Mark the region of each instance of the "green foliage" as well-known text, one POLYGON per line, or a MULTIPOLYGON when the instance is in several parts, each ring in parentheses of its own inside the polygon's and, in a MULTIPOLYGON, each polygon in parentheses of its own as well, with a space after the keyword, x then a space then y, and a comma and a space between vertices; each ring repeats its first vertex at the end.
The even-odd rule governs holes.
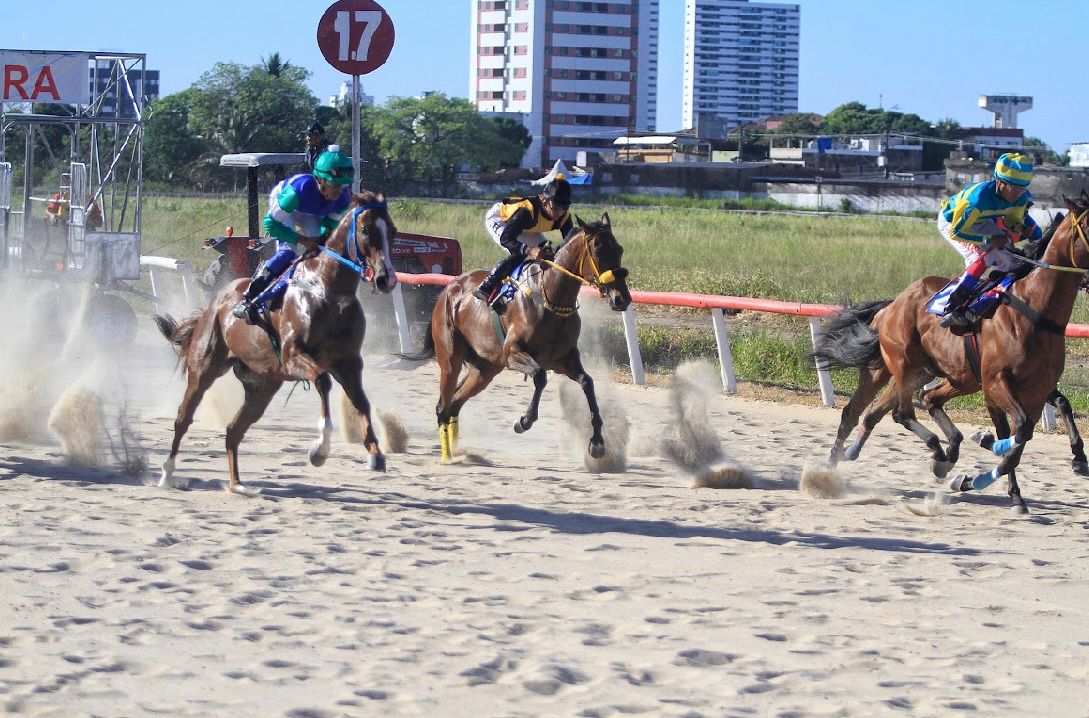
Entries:
POLYGON ((785 134, 814 135, 820 132, 820 122, 816 119, 814 113, 792 113, 784 117, 781 121, 780 125, 775 129, 770 131, 771 134, 785 134))
POLYGON ((202 159, 210 155, 210 145, 191 128, 189 121, 189 109, 192 103, 192 89, 188 89, 153 102, 145 125, 144 136, 144 178, 153 181, 166 181, 176 179, 194 180, 203 174, 200 167, 202 159))
POLYGON ((1025 147, 1033 148, 1034 153, 1040 161, 1060 166, 1065 166, 1069 164, 1069 156, 1065 154, 1061 155, 1057 153, 1041 139, 1030 136, 1024 138, 1023 143, 1025 147))

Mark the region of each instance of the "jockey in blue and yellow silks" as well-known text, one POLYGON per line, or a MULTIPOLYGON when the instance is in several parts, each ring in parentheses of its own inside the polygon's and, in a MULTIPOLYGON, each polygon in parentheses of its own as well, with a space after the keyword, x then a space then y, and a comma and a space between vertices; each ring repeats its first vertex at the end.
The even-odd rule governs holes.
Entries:
POLYGON ((286 288, 286 284, 280 283, 264 295, 264 290, 287 269, 298 256, 296 245, 303 244, 305 249, 313 249, 321 238, 330 233, 337 225, 349 207, 351 200, 350 186, 354 176, 352 160, 334 145, 319 156, 315 163, 313 174, 299 174, 283 180, 272 189, 269 199, 269 209, 261 225, 268 235, 278 240, 277 252, 261 265, 245 291, 242 300, 232 311, 233 316, 246 319, 250 324, 256 323, 263 303, 276 296, 286 288))
POLYGON ((967 186, 944 202, 938 214, 937 221, 939 232, 965 259, 966 270, 933 297, 926 308, 930 313, 943 315, 940 324, 944 327, 969 327, 979 318, 966 308, 974 302, 974 292, 988 267, 1009 273, 1020 265, 1010 250, 1015 242, 1023 240, 1037 241, 1042 237, 1042 231, 1027 212, 1033 201, 1027 188, 1034 173, 1030 156, 1008 152, 998 158, 992 179, 967 186))

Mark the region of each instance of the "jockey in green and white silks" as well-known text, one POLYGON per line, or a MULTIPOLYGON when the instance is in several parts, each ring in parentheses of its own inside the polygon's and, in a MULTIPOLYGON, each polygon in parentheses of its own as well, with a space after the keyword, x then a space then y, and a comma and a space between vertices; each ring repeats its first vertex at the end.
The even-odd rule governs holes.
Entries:
MULTIPOLYGON (((1028 213, 1032 203, 1031 193, 1027 189, 1034 173, 1031 158, 1023 154, 1008 153, 998 157, 992 179, 967 186, 944 202, 937 216, 938 231, 964 258, 966 269, 934 296, 928 304, 927 311, 942 316, 940 324, 945 327, 970 327, 978 317, 974 309, 986 310, 993 302, 986 302, 987 307, 977 306, 975 293, 985 272, 991 268, 1003 272, 1011 272, 1021 265, 1010 251, 1014 242, 1023 240, 1036 241, 1042 237, 1042 231, 1028 213)), ((1004 290, 1014 281, 1011 276, 1003 280, 1004 290)))
POLYGON ((277 240, 277 252, 260 266, 243 295, 243 300, 231 311, 234 316, 247 319, 248 323, 256 323, 260 311, 266 302, 278 296, 286 289, 286 282, 280 281, 265 291, 291 264, 299 255, 296 249, 298 244, 313 245, 333 230, 347 211, 351 201, 350 185, 354 174, 351 158, 340 152, 338 146, 332 146, 318 157, 312 174, 299 174, 281 181, 272 190, 269 197, 269 210, 263 220, 262 226, 266 233, 277 240))

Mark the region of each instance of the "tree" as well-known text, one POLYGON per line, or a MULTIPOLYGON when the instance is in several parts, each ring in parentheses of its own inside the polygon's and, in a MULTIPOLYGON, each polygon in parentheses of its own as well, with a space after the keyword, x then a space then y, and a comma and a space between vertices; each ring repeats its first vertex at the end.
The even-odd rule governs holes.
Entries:
POLYGON ((262 56, 261 61, 265 72, 274 77, 280 77, 282 73, 291 67, 290 61, 283 60, 278 52, 273 52, 267 58, 262 56))
POLYGON ((386 106, 375 110, 373 130, 388 164, 390 178, 396 180, 410 180, 414 179, 452 181, 459 165, 465 164, 486 168, 495 167, 499 158, 509 158, 516 154, 520 160, 524 148, 514 146, 495 129, 494 123, 480 115, 469 100, 448 97, 442 93, 432 93, 421 97, 413 98, 395 97, 390 99, 386 106))
POLYGON ((822 131, 820 116, 812 113, 803 113, 794 113, 784 116, 779 125, 773 130, 768 131, 772 134, 805 135, 815 135, 822 131))
POLYGON ((1040 139, 1035 137, 1030 136, 1024 138, 1023 146, 1027 148, 1032 148, 1034 153, 1039 159, 1042 162, 1060 166, 1066 166, 1069 162, 1069 155, 1060 155, 1053 150, 1047 143, 1040 139))
POLYGON ((147 179, 165 181, 183 178, 193 181, 200 181, 204 173, 200 171, 201 161, 209 152, 209 144, 190 127, 189 118, 193 90, 191 88, 153 101, 144 127, 144 174, 147 179))
POLYGON ((489 170, 520 166, 522 158, 532 143, 532 136, 526 127, 519 121, 509 118, 488 118, 496 135, 489 143, 495 150, 487 164, 482 165, 482 169, 489 170))

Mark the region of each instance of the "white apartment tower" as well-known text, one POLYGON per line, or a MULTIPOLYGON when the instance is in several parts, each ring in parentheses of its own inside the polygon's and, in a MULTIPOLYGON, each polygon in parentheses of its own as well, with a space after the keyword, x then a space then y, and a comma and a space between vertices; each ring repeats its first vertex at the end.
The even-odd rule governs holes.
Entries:
POLYGON ((550 166, 556 159, 573 162, 579 150, 612 150, 612 140, 633 131, 653 131, 656 117, 658 31, 658 0, 471 0, 470 97, 480 112, 518 114, 534 139, 522 162, 526 166, 550 166))
POLYGON ((800 16, 799 5, 743 0, 685 0, 685 49, 683 75, 682 124, 687 128, 695 127, 700 113, 711 113, 722 119, 726 127, 734 127, 770 116, 798 112, 799 32, 800 16))

